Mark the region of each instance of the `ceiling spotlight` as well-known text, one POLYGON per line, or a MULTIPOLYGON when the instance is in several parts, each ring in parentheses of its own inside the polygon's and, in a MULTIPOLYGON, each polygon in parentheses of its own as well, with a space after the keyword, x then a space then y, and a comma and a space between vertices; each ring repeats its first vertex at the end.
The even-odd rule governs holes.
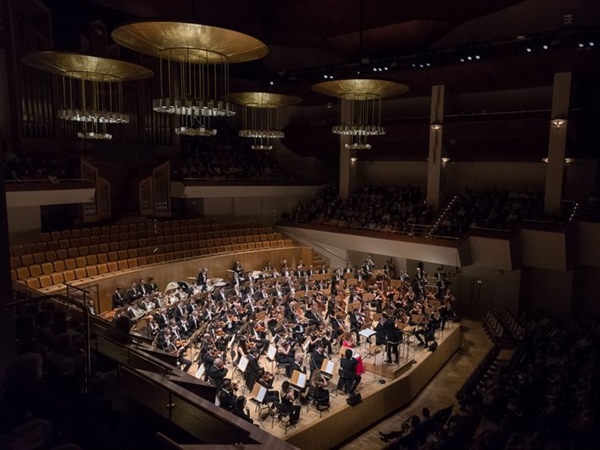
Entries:
POLYGON ((461 63, 464 63, 465 62, 465 58, 463 57, 461 57, 460 60, 461 63))
MULTIPOLYGON (((383 68, 385 69, 383 70, 388 71, 388 67, 387 66, 383 68)), ((593 44, 593 43, 592 42, 592 44, 593 44)))
POLYGON ((274 81, 270 81, 269 85, 270 84, 272 87, 274 85, 274 81))
POLYGON ((556 128, 558 129, 567 122, 567 119, 563 118, 556 118, 551 120, 551 124, 556 128))
POLYGON ((582 42, 579 42, 578 45, 579 48, 582 48, 586 45, 582 42))
POLYGON ((375 73, 377 70, 377 68, 374 67, 373 70, 375 73))
POLYGON ((591 47, 593 47, 595 45, 594 41, 589 41, 588 45, 591 47))
POLYGON ((467 58, 467 60, 471 61, 472 60, 472 56, 469 55, 467 58))
POLYGON ((427 67, 430 67, 430 63, 428 61, 426 64, 427 67))
POLYGON ((531 47, 527 47, 526 50, 529 54, 530 53, 532 52, 532 48, 531 47))
POLYGON ((480 55, 476 55, 475 57, 478 61, 480 59, 480 55))
POLYGON ((542 48, 545 50, 548 50, 549 46, 548 44, 543 44, 542 48))

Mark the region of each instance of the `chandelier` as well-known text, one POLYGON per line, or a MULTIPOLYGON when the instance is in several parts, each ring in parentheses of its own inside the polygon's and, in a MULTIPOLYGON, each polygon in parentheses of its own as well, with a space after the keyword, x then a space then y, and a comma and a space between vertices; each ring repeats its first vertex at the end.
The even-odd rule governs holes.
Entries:
POLYGON ((340 98, 340 113, 339 124, 332 127, 332 133, 351 137, 351 142, 344 145, 349 149, 370 149, 371 145, 367 143, 367 137, 384 135, 385 131, 381 119, 381 113, 382 99, 403 94, 408 91, 408 87, 404 84, 378 79, 343 79, 319 83, 310 87, 315 92, 340 98))
POLYGON ((242 128, 239 132, 239 137, 250 138, 254 140, 251 148, 255 150, 272 150, 271 139, 281 139, 285 137, 285 133, 279 129, 280 108, 299 103, 302 101, 299 97, 272 93, 260 92, 242 92, 230 94, 229 98, 234 103, 242 106, 243 110, 242 119, 242 128))
POLYGON ((180 116, 180 126, 175 129, 176 134, 191 136, 214 136, 218 130, 211 128, 210 120, 214 117, 230 117, 236 114, 228 99, 229 89, 229 64, 247 62, 264 57, 268 52, 268 48, 260 41, 250 36, 232 30, 197 24, 162 21, 160 22, 138 22, 121 26, 112 32, 112 38, 119 44, 132 50, 159 58, 159 97, 153 99, 152 106, 155 112, 180 116))
POLYGON ((123 82, 151 77, 153 73, 147 68, 134 64, 117 60, 80 54, 51 51, 42 51, 25 54, 22 59, 24 63, 37 69, 61 76, 61 106, 57 113, 58 117, 63 120, 82 123, 82 130, 76 134, 80 139, 100 140, 108 140, 113 137, 106 129, 106 124, 120 124, 129 123, 129 116, 123 112, 123 82))

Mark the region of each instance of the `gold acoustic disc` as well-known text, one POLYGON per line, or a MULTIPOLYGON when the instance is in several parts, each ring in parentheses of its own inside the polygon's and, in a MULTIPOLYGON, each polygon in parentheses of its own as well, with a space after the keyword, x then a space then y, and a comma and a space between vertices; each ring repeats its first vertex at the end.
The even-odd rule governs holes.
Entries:
POLYGON ((229 94, 228 99, 232 102, 239 105, 256 108, 277 108, 289 106, 303 102, 300 97, 280 94, 261 92, 240 92, 238 93, 233 93, 229 94))
POLYGON ((349 100, 371 100, 379 98, 385 98, 398 96, 406 93, 409 89, 407 85, 391 81, 376 79, 343 79, 341 80, 333 80, 320 83, 314 85, 310 88, 316 92, 322 94, 349 100))
POLYGON ((259 59, 265 56, 268 52, 267 46, 257 39, 245 34, 231 30, 199 24, 164 21, 136 22, 118 27, 111 34, 114 41, 125 47, 148 55, 166 58, 172 61, 197 63, 203 64, 240 63, 259 59))
POLYGON ((37 69, 60 75, 88 81, 105 82, 112 82, 136 80, 147 78, 153 76, 153 72, 145 67, 135 64, 118 60, 81 54, 53 51, 41 51, 24 54, 22 61, 26 64, 37 69))

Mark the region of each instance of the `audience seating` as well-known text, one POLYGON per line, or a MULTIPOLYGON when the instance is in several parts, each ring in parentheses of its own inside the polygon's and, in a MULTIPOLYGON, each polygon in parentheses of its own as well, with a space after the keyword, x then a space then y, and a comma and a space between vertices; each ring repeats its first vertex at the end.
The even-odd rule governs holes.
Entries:
POLYGON ((241 224, 220 224, 191 219, 189 222, 183 221, 148 223, 132 224, 136 227, 107 226, 79 229, 75 234, 73 229, 68 233, 59 232, 43 233, 40 239, 48 250, 40 253, 36 244, 16 245, 11 248, 11 275, 15 281, 47 291, 57 288, 64 288, 64 283, 93 278, 146 265, 221 253, 228 253, 267 248, 289 247, 293 245, 292 241, 266 227, 241 224), (88 236, 106 236, 106 242, 91 245, 88 236), (147 236, 142 238, 142 233, 147 236))

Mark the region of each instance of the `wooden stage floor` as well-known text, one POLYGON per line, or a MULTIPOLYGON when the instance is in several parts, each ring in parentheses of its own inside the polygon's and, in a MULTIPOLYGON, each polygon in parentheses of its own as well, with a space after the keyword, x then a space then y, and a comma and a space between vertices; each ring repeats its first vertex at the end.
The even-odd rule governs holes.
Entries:
MULTIPOLYGON (((271 417, 263 413, 263 421, 259 420, 258 413, 252 403, 248 402, 252 419, 263 429, 301 449, 330 449, 339 445, 410 402, 437 373, 460 347, 462 338, 460 325, 449 323, 450 328, 437 337, 438 347, 434 353, 414 343, 409 346, 408 354, 401 357, 400 364, 384 364, 384 355, 367 356, 369 348, 362 345, 358 351, 362 355, 366 370, 356 391, 361 394, 362 402, 352 407, 345 402, 348 396, 341 392, 336 393, 335 387, 338 380, 336 363, 335 374, 329 384, 331 396, 331 408, 320 416, 314 408, 303 406, 299 423, 286 431, 276 420, 273 424, 271 417), (373 372, 373 362, 377 363, 373 372)), ((239 381, 238 395, 251 396, 247 390, 242 391, 241 375, 234 373, 234 380, 239 381)), ((285 378, 281 373, 274 383, 274 389, 278 389, 285 378)), ((271 363, 261 358, 261 365, 271 371, 271 363)), ((194 374, 196 369, 195 364, 188 373, 194 374)), ((233 373, 230 363, 229 377, 233 373)), ((340 357, 332 359, 337 363, 340 357)))

